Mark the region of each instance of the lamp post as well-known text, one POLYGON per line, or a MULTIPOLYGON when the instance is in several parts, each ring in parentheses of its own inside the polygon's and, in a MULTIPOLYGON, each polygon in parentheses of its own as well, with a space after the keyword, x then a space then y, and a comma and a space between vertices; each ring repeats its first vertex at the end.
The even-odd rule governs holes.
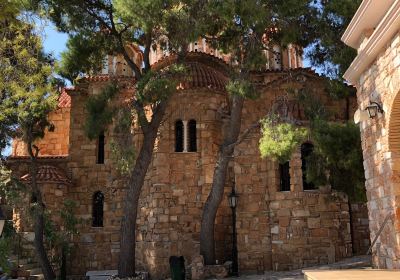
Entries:
POLYGON ((232 190, 230 194, 228 195, 228 199, 229 205, 232 211, 232 241, 232 272, 231 270, 232 276, 238 276, 238 254, 237 243, 236 222, 236 212, 237 202, 238 196, 235 191, 235 183, 233 182, 232 186, 232 190))
POLYGON ((0 238, 2 235, 6 219, 5 215, 3 213, 1 206, 0 207, 0 238))

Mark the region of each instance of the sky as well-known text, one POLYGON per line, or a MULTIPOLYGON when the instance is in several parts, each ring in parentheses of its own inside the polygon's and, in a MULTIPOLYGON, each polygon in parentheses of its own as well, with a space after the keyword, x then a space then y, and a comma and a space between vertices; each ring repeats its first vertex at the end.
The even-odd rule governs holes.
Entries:
POLYGON ((56 59, 60 59, 60 53, 64 50, 66 49, 66 44, 68 37, 66 34, 58 32, 53 24, 47 24, 45 25, 43 35, 44 33, 43 43, 45 51, 49 53, 52 53, 56 59))

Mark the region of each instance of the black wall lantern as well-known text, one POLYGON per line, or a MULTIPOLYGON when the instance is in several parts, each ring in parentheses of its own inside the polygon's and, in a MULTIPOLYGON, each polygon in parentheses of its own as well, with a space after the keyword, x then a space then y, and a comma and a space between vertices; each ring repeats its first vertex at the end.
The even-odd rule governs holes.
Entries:
POLYGON ((366 107, 366 109, 370 118, 374 118, 380 113, 382 114, 384 112, 381 105, 379 103, 372 101, 371 101, 369 106, 366 107))

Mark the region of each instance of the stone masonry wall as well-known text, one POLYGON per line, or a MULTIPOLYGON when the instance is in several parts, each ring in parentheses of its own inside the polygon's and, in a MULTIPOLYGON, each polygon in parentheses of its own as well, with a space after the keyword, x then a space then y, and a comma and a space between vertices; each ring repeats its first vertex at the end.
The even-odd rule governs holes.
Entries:
MULTIPOLYGON (((105 131, 105 147, 104 164, 97 164, 97 139, 90 141, 85 133, 84 128, 86 117, 85 106, 88 94, 98 94, 105 83, 95 83, 87 89, 83 88, 79 93, 72 93, 71 108, 70 147, 69 153, 68 170, 74 185, 69 190, 69 198, 77 202, 76 217, 84 220, 79 229, 80 235, 75 238, 72 252, 69 275, 82 275, 89 270, 115 269, 117 266, 119 253, 120 225, 122 214, 122 201, 125 195, 124 182, 119 176, 113 164, 110 152, 111 148, 110 141, 113 131, 111 127, 105 131), (104 195, 104 210, 103 227, 92 227, 92 216, 93 194, 100 190, 104 195)), ((133 94, 128 90, 123 90, 121 98, 127 94, 133 94)))
POLYGON ((392 219, 387 224, 378 240, 380 244, 380 259, 376 258, 378 254, 374 247, 374 264, 382 268, 400 268, 400 178, 399 174, 400 165, 399 120, 398 110, 399 106, 400 78, 400 34, 396 34, 366 71, 361 75, 357 94, 359 106, 363 110, 372 101, 383 104, 384 113, 375 118, 361 122, 360 129, 361 129, 363 153, 369 216, 369 226, 371 233, 371 240, 375 237, 387 215, 392 215, 392 219))
MULTIPOLYGON (((231 259, 231 211, 226 200, 234 178, 238 195, 237 222, 239 261, 240 272, 297 268, 311 264, 331 262, 351 253, 348 210, 345 198, 335 193, 303 192, 302 185, 301 161, 296 153, 291 163, 291 193, 277 193, 279 179, 276 163, 268 159, 261 159, 258 147, 260 133, 255 129, 236 149, 231 164, 224 196, 216 218, 216 246, 217 258, 220 263, 231 259)), ((224 122, 218 112, 220 108, 226 106, 226 98, 223 94, 206 89, 194 89, 179 92, 172 97, 163 124, 160 129, 151 165, 141 194, 137 224, 137 268, 149 271, 153 280, 169 276, 168 258, 173 255, 183 255, 188 265, 199 252, 199 237, 202 209, 211 188, 213 174, 224 122), (197 124, 197 152, 175 153, 175 123, 177 119, 186 120, 195 119, 197 124)), ((122 203, 125 196, 124 181, 118 175, 111 159, 110 140, 113 136, 112 127, 105 132, 105 164, 96 164, 97 140, 90 141, 85 134, 84 125, 86 117, 85 106, 88 94, 97 94, 106 82, 93 82, 72 93, 71 116, 69 134, 70 147, 66 172, 71 175, 73 186, 69 187, 67 197, 79 203, 75 214, 85 222, 79 227, 80 235, 75 239, 69 274, 83 275, 88 270, 116 269, 119 255, 120 224, 123 213, 122 203), (105 195, 104 214, 104 227, 92 227, 92 199, 95 191, 101 191, 105 195)), ((246 101, 243 111, 242 131, 266 115, 277 98, 287 95, 288 87, 298 89, 302 87, 301 80, 305 80, 310 91, 318 96, 334 112, 333 119, 347 116, 345 103, 330 100, 324 92, 324 80, 311 74, 305 74, 293 83, 287 82, 264 88, 259 99, 246 101)), ((282 78, 282 74, 272 72, 259 74, 259 85, 282 78)), ((300 119, 304 114, 295 103, 289 113, 300 119)), ((123 95, 132 94, 132 90, 125 90, 123 95)))
MULTIPOLYGON (((54 131, 46 131, 44 138, 39 140, 35 144, 40 148, 39 156, 53 156, 68 155, 69 144, 70 112, 70 108, 66 107, 62 108, 58 108, 56 111, 49 113, 49 119, 54 125, 54 131)), ((12 156, 26 156, 28 155, 26 147, 24 143, 20 140, 14 138, 12 145, 12 156)))
POLYGON ((352 238, 353 250, 354 254, 359 255, 364 255, 368 250, 371 243, 370 240, 369 224, 368 217, 368 209, 366 203, 352 203, 351 206, 352 231, 352 238))

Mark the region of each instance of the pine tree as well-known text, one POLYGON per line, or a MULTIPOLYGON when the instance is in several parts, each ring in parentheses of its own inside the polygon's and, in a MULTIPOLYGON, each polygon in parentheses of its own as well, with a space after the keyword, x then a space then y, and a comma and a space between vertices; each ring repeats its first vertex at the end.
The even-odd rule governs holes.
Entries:
POLYGON ((259 94, 251 81, 251 72, 255 70, 264 69, 266 60, 263 51, 275 54, 269 43, 276 43, 285 47, 291 43, 301 46, 308 44, 310 39, 305 31, 311 20, 310 19, 315 12, 307 0, 295 1, 261 0, 250 0, 242 1, 228 0, 226 1, 210 1, 207 7, 209 18, 213 18, 215 23, 214 28, 215 32, 206 36, 215 46, 232 56, 232 70, 227 87, 228 101, 228 111, 224 117, 227 121, 226 130, 221 134, 225 136, 220 145, 214 170, 212 187, 204 206, 201 224, 200 239, 200 253, 204 258, 205 264, 215 264, 215 250, 214 229, 216 214, 223 197, 224 189, 228 167, 236 146, 242 142, 253 129, 259 128, 260 124, 256 123, 252 126, 241 130, 242 111, 245 100, 257 98, 259 94))
POLYGON ((150 68, 150 54, 151 48, 157 45, 171 52, 177 53, 180 61, 184 59, 188 43, 197 39, 206 21, 203 12, 204 1, 150 0, 74 0, 70 1, 50 0, 42 0, 42 6, 52 20, 60 30, 69 34, 68 49, 62 56, 60 74, 72 80, 78 75, 84 73, 96 73, 104 57, 109 54, 122 54, 128 65, 132 69, 136 83, 136 89, 135 96, 130 109, 135 111, 136 118, 143 134, 143 141, 134 163, 128 174, 127 193, 124 203, 124 213, 121 228, 120 255, 118 269, 119 277, 130 277, 135 275, 135 250, 136 238, 135 234, 138 203, 145 176, 151 161, 158 130, 164 117, 170 96, 176 89, 176 82, 172 76, 176 69, 168 69, 155 72, 150 68), (136 65, 129 55, 126 48, 127 44, 133 44, 142 49, 143 65, 136 65), (145 110, 151 108, 151 118, 147 119, 145 110))
POLYGON ((37 200, 33 211, 34 219, 34 244, 42 271, 46 280, 55 279, 55 275, 44 246, 44 207, 42 193, 36 181, 37 170, 38 166, 37 159, 39 150, 34 144, 36 139, 43 137, 45 130, 52 126, 47 119, 48 113, 55 108, 57 96, 50 88, 50 77, 52 72, 51 59, 43 51, 40 37, 36 35, 33 25, 23 21, 20 13, 26 8, 21 1, 8 1, 5 6, 1 7, 0 22, 0 121, 1 144, 3 148, 8 139, 16 137, 22 139, 27 147, 30 159, 29 171, 31 176, 31 181, 28 186, 29 191, 37 200))

